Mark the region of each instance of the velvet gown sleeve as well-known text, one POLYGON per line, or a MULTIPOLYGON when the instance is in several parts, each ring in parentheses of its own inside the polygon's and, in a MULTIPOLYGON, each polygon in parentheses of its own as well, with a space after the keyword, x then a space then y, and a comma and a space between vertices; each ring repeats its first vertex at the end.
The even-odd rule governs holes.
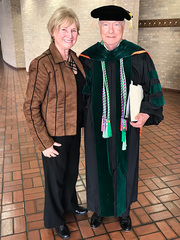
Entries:
POLYGON ((91 90, 92 82, 93 66, 93 60, 86 58, 80 56, 79 58, 82 64, 86 75, 84 89, 83 87, 83 92, 85 103, 85 112, 87 111, 87 107, 88 107, 91 101, 91 96, 92 88, 91 90))
POLYGON ((142 85, 144 93, 144 97, 142 101, 140 112, 142 113, 146 113, 150 116, 145 125, 158 125, 163 119, 164 118, 162 113, 163 111, 164 99, 162 91, 160 82, 153 62, 151 58, 147 52, 140 54, 136 54, 132 56, 132 79, 135 85, 139 84, 142 85))
POLYGON ((79 58, 84 68, 86 75, 86 84, 84 88, 84 93, 87 94, 91 92, 88 92, 88 90, 90 90, 92 82, 92 78, 93 64, 93 60, 86 58, 80 56, 79 58), (88 88, 87 92, 86 91, 87 86, 89 89, 88 88))

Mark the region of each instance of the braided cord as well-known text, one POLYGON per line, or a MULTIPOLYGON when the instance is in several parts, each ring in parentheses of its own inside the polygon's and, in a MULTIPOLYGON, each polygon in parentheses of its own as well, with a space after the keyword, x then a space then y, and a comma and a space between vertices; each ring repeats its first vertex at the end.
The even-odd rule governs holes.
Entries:
POLYGON ((110 119, 110 104, 109 89, 107 75, 106 70, 105 61, 101 61, 102 70, 103 74, 103 88, 102 93, 103 111, 102 120, 101 129, 103 133, 103 138, 108 138, 112 136, 112 133, 110 119))
POLYGON ((122 150, 126 150, 126 145, 127 147, 126 140, 127 123, 127 122, 124 118, 126 106, 127 91, 126 88, 126 79, 124 69, 123 59, 120 59, 120 78, 121 94, 121 114, 120 129, 122 132, 122 141, 123 145, 122 146, 122 150))

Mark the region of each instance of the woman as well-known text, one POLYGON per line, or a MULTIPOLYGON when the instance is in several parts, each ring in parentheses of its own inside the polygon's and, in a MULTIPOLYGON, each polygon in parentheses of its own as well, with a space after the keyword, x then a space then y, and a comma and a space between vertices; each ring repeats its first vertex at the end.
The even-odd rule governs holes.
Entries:
POLYGON ((26 98, 24 105, 24 112, 27 122, 29 128, 33 138, 37 146, 42 153, 43 164, 45 177, 45 198, 44 221, 46 228, 55 228, 57 233, 61 238, 66 239, 70 237, 69 230, 65 223, 64 215, 68 212, 73 212, 81 215, 87 213, 87 209, 78 206, 78 204, 75 187, 78 175, 79 153, 81 129, 83 122, 83 110, 84 106, 83 102, 82 89, 84 85, 84 78, 85 74, 82 66, 76 55, 71 49, 76 42, 80 27, 78 18, 72 10, 62 7, 55 11, 48 23, 47 27, 52 39, 49 49, 31 62, 29 70, 29 81, 27 89, 26 98))

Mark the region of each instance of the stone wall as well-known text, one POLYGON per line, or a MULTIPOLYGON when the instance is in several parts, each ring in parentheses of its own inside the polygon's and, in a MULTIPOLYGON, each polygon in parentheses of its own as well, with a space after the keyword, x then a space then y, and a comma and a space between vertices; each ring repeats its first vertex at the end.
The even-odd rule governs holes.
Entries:
POLYGON ((38 55, 48 48, 50 41, 50 37, 46 26, 49 19, 54 11, 61 6, 65 6, 70 7, 75 11, 78 16, 81 25, 80 30, 80 34, 77 42, 73 49, 78 54, 91 45, 95 43, 100 40, 98 25, 98 20, 91 18, 90 13, 94 8, 104 5, 113 4, 118 4, 123 6, 131 11, 135 14, 133 30, 128 30, 129 23, 127 23, 125 33, 125 37, 132 41, 137 42, 138 30, 139 1, 139 0, 131 1, 133 0, 127 0, 125 5, 123 0, 116 1, 112 0, 93 0, 89 1, 79 0, 50 0, 52 1, 44 0, 32 0, 24 1, 26 0, 21 0, 21 8, 23 23, 24 45, 25 50, 26 68, 27 70, 31 60, 38 55))
POLYGON ((47 49, 50 43, 50 37, 46 26, 49 19, 52 14, 58 7, 63 6, 71 7, 75 11, 79 18, 81 25, 80 34, 77 42, 73 49, 78 54, 91 45, 101 40, 100 38, 97 19, 91 18, 90 11, 95 8, 103 5, 114 4, 122 6, 133 13, 133 28, 129 31, 129 22, 126 23, 124 38, 135 43, 137 43, 148 51, 152 57, 157 69, 161 83, 163 88, 177 89, 180 90, 180 67, 180 56, 179 52, 180 46, 180 26, 171 26, 170 21, 174 19, 179 19, 180 5, 180 0, 153 0, 149 1, 143 0, 93 0, 89 1, 79 0, 31 0, 2 0, 0 3, 0 30, 3 60, 14 67, 26 67, 27 72, 31 60, 47 49), (154 20, 156 21, 165 19, 168 19, 166 26, 162 24, 158 27, 152 23, 150 27, 138 26, 139 22, 154 20))
POLYGON ((22 22, 20 4, 20 0, 7 0, 5 1, 1 1, 0 4, 0 29, 1 41, 3 58, 5 62, 14 67, 18 68, 25 67, 24 45, 23 39, 22 22))
POLYGON ((124 4, 124 0, 93 0, 89 1, 77 0, 37 0, 39 1, 33 0, 5 0, 0 2, 1 20, 1 26, 0 30, 2 46, 3 58, 6 62, 14 67, 26 67, 27 72, 31 61, 31 60, 47 49, 50 43, 50 37, 48 33, 46 25, 50 17, 55 10, 62 6, 70 7, 75 11, 79 18, 81 24, 80 35, 74 49, 78 54, 91 45, 100 40, 98 25, 98 21, 96 19, 92 19, 90 15, 90 11, 95 8, 103 5, 114 4, 120 5, 126 8, 134 14, 133 29, 129 30, 129 23, 127 23, 124 36, 129 40, 137 43, 138 31, 139 1, 140 0, 127 0, 124 4))
POLYGON ((140 45, 148 51, 152 57, 157 69, 160 80, 163 87, 164 88, 180 90, 180 27, 180 20, 179 16, 180 8, 180 0, 166 0, 162 1, 158 0, 150 0, 152 1, 140 0, 140 21, 143 25, 143 20, 146 24, 144 26, 139 28, 139 35, 138 44, 140 45), (152 27, 148 27, 149 23, 152 27), (146 21, 148 20, 155 20, 153 21, 146 21))
POLYGON ((21 11, 20 0, 10 0, 11 4, 11 9, 13 28, 13 32, 15 48, 16 59, 16 63, 18 68, 21 68, 25 66, 25 59, 24 46, 24 42, 22 26, 22 18, 21 11))
POLYGON ((15 48, 13 32, 13 27, 11 9, 11 4, 10 0, 5 0, 7 1, 0 2, 0 30, 1 40, 2 54, 4 61, 14 67, 17 67, 16 60, 15 48))

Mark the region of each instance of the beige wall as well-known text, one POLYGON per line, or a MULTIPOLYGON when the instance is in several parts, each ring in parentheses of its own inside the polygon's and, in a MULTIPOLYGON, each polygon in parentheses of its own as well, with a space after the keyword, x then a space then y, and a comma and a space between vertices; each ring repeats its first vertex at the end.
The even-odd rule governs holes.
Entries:
POLYGON ((14 67, 19 68, 24 67, 25 65, 24 47, 23 38, 22 23, 20 7, 20 0, 5 0, 0 2, 0 27, 1 43, 3 51, 2 52, 3 58, 5 62, 14 67))
POLYGON ((15 48, 13 30, 12 18, 11 9, 11 5, 10 0, 5 0, 7 1, 0 2, 0 28, 1 42, 1 46, 3 50, 2 53, 4 61, 11 65, 12 66, 17 67, 16 60, 15 48))
POLYGON ((153 59, 159 76, 159 78, 162 84, 163 88, 180 89, 180 27, 179 29, 171 28, 165 27, 167 28, 152 28, 154 29, 148 28, 140 28, 139 31, 139 44, 147 50, 150 54, 153 59))
POLYGON ((16 59, 16 63, 18 68, 21 68, 25 66, 25 61, 24 44, 23 34, 22 25, 22 18, 21 13, 20 0, 10 0, 11 4, 11 9, 13 28, 13 32, 15 49, 16 59))
POLYGON ((162 19, 175 18, 179 18, 180 16, 180 1, 178 0, 149 0, 151 1, 144 0, 140 0, 140 19, 162 19))
POLYGON ((127 23, 124 36, 129 40, 137 43, 138 31, 139 1, 140 0, 127 0, 125 4, 123 0, 93 0, 89 1, 79 0, 38 0, 5 0, 0 3, 0 9, 3 13, 1 17, 1 37, 3 58, 6 62, 14 67, 25 67, 28 72, 30 61, 48 48, 50 42, 50 38, 46 26, 49 19, 52 14, 58 7, 63 6, 71 7, 78 15, 81 25, 80 35, 76 44, 73 48, 78 54, 91 45, 100 40, 97 20, 91 18, 90 13, 91 10, 97 7, 108 4, 118 4, 126 8, 134 14, 133 25, 133 30, 128 30, 129 23, 127 23))
POLYGON ((123 0, 116 1, 110 0, 93 0, 89 1, 79 0, 50 0, 21 0, 21 8, 23 23, 24 44, 26 64, 26 69, 28 69, 29 64, 31 60, 35 57, 40 54, 48 48, 50 41, 50 37, 47 30, 46 26, 49 19, 52 14, 58 7, 63 6, 71 7, 75 11, 79 18, 81 26, 80 31, 80 35, 76 44, 73 48, 78 54, 91 45, 95 43, 100 40, 100 37, 98 27, 98 22, 96 19, 92 19, 90 15, 91 10, 97 7, 108 4, 119 4, 123 6, 133 12, 135 16, 134 19, 133 31, 128 29, 129 22, 126 27, 125 35, 129 40, 137 42, 139 6, 139 0, 131 1, 133 0, 127 0, 125 5, 123 0))
POLYGON ((0 3, 0 30, 3 58, 6 62, 15 67, 25 67, 28 72, 30 61, 48 48, 50 42, 50 38, 46 26, 48 21, 54 10, 63 5, 70 7, 77 13, 81 24, 80 35, 76 44, 73 48, 78 54, 91 45, 100 40, 97 20, 90 17, 90 11, 97 7, 108 4, 115 4, 120 5, 132 12, 134 17, 133 20, 133 29, 129 30, 129 22, 126 23, 124 38, 133 42, 137 43, 150 52, 157 69, 161 82, 163 88, 180 89, 180 67, 180 56, 179 52, 180 46, 180 27, 152 28, 138 28, 138 20, 173 18, 179 18, 180 6, 180 0, 153 0, 149 1, 143 0, 92 0, 90 1, 80 0, 2 0, 0 3))
MULTIPOLYGON (((154 27, 150 28, 139 28, 139 39, 138 44, 144 48, 149 51, 150 55, 151 55, 156 66, 161 83, 164 88, 167 88, 180 90, 180 27, 154 27)), ((140 3, 140 17, 139 15, 140 20, 161 19, 171 19, 180 17, 180 0, 163 0, 165 1, 155 0, 148 1, 146 0, 141 0, 140 3)))

